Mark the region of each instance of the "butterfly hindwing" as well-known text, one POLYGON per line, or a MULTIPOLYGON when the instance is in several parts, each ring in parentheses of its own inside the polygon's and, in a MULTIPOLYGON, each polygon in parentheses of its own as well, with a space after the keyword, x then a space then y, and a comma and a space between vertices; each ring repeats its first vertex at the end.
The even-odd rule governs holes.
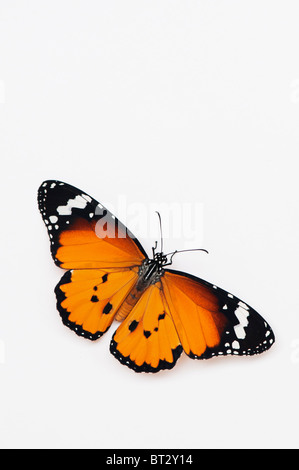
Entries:
POLYGON ((68 271, 65 273, 55 290, 57 301, 57 307, 61 316, 63 323, 74 331, 79 335, 92 340, 96 340, 105 333, 110 326, 114 318, 117 311, 136 282, 138 277, 138 269, 135 268, 121 270, 113 269, 100 270, 96 269, 88 269, 68 271))
POLYGON ((122 268, 140 264, 147 255, 138 241, 126 228, 126 227, 103 206, 84 192, 72 186, 62 182, 53 180, 48 180, 41 184, 38 193, 38 199, 39 209, 48 231, 50 240, 52 257, 57 265, 65 269, 105 268, 107 267, 122 268))
POLYGON ((174 324, 165 304, 162 293, 160 283, 151 286, 147 289, 128 316, 118 328, 115 333, 111 342, 110 349, 111 353, 122 363, 137 372, 157 372, 164 369, 171 369, 176 363, 182 351, 182 348, 174 324))
POLYGON ((207 359, 215 356, 228 355, 252 355, 260 353, 270 348, 275 340, 273 332, 267 322, 252 308, 233 295, 203 280, 188 274, 171 270, 166 270, 162 280, 163 291, 167 302, 182 345, 186 354, 193 359, 207 359))

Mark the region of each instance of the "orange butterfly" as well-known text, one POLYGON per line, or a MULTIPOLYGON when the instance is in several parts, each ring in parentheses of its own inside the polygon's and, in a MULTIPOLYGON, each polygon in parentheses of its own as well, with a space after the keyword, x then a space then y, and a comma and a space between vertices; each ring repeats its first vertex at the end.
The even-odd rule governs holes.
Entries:
POLYGON ((43 182, 38 191, 39 209, 48 230, 53 258, 57 266, 67 270, 56 287, 57 306, 63 322, 77 334, 91 340, 96 340, 108 330, 114 319, 122 322, 111 340, 110 351, 121 363, 138 372, 156 372, 174 367, 183 350, 191 359, 205 359, 222 355, 251 355, 260 353, 270 348, 275 340, 272 330, 268 324, 257 312, 234 296, 206 281, 185 273, 164 268, 172 262, 173 253, 166 255, 153 249, 153 259, 149 258, 139 242, 109 211, 87 194, 63 182, 50 180, 43 182))

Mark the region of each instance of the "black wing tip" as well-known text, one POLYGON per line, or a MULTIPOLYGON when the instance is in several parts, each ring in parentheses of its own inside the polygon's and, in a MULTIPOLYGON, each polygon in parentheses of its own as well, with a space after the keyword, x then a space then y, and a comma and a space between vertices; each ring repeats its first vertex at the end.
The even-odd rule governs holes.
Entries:
POLYGON ((262 341, 255 346, 247 349, 243 349, 234 348, 233 345, 234 344, 225 346, 223 341, 220 346, 215 349, 207 347, 204 353, 200 355, 196 355, 191 351, 187 354, 191 359, 200 360, 204 360, 211 359, 215 357, 219 357, 234 356, 239 357, 254 356, 259 355, 267 351, 274 345, 275 341, 275 337, 273 332, 270 327, 268 327, 269 335, 262 341))
POLYGON ((46 180, 41 183, 41 184, 38 189, 37 193, 37 197, 38 207, 42 217, 43 221, 45 222, 46 215, 47 209, 46 210, 47 194, 47 187, 50 185, 59 183, 58 181, 52 180, 46 180))
POLYGON ((183 349, 181 345, 177 346, 176 348, 172 350, 174 361, 171 363, 167 361, 160 359, 158 366, 155 368, 145 362, 140 366, 136 365, 129 357, 130 356, 124 357, 117 349, 117 344, 114 339, 114 334, 110 344, 110 352, 121 364, 125 365, 137 373, 156 373, 162 370, 171 370, 175 366, 177 361, 181 355, 183 349))
MULTIPOLYGON (((65 194, 70 193, 73 195, 80 195, 87 200, 88 204, 90 204, 94 211, 96 211, 99 203, 86 192, 78 188, 67 183, 63 182, 59 180, 50 179, 42 182, 39 188, 37 197, 39 210, 45 223, 46 215, 48 211, 48 203, 49 205, 48 197, 54 189, 55 201, 58 202, 61 194, 65 194)), ((146 259, 149 257, 139 241, 127 228, 122 222, 105 208, 103 209, 114 219, 114 223, 127 234, 134 242, 139 250, 146 259)), ((80 216, 90 221, 89 213, 85 214, 81 213, 80 216)), ((52 198, 53 198, 53 193, 51 194, 52 198)), ((52 251, 53 259, 54 257, 53 253, 52 251)))
POLYGON ((235 322, 236 310, 242 308, 248 311, 248 322, 245 326, 246 335, 243 337, 229 335, 225 338, 227 331, 225 332, 219 345, 214 348, 207 347, 204 353, 200 355, 196 355, 191 351, 187 355, 192 359, 209 359, 214 357, 227 356, 251 356, 258 355, 270 349, 275 342, 275 336, 270 326, 267 322, 256 310, 234 295, 206 281, 188 273, 169 269, 167 271, 173 274, 186 277, 194 281, 202 284, 213 292, 217 297, 220 303, 220 310, 232 321, 232 326, 236 326, 235 322), (232 346, 236 344, 236 349, 232 346))
POLYGON ((63 185, 67 183, 65 183, 59 180, 55 179, 49 179, 42 181, 42 182, 39 187, 39 190, 43 191, 43 188, 45 188, 50 184, 54 184, 52 183, 59 184, 63 185))
POLYGON ((69 320, 70 312, 63 308, 61 304, 66 298, 65 294, 60 288, 60 286, 71 282, 71 275, 72 271, 70 270, 65 273, 62 277, 59 283, 55 287, 54 291, 56 295, 57 303, 57 309, 60 315, 63 324, 75 332, 78 336, 83 337, 92 341, 98 340, 109 328, 102 332, 91 333, 83 329, 83 327, 69 320))
POLYGON ((55 184, 56 185, 67 185, 67 184, 59 180, 54 180, 48 179, 50 180, 44 180, 40 185, 37 192, 38 196, 38 201, 42 200, 41 199, 45 194, 48 187, 55 184))

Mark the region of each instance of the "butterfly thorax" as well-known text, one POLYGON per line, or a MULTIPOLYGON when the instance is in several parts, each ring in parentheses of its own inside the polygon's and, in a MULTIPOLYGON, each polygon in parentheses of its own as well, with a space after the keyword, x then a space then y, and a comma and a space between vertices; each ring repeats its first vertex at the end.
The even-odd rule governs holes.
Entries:
POLYGON ((154 284, 159 281, 164 272, 163 267, 164 262, 162 253, 157 253, 154 259, 146 259, 140 267, 138 275, 138 281, 136 287, 139 290, 143 291, 147 288, 152 284, 154 284))
POLYGON ((128 295, 118 311, 115 318, 116 320, 121 321, 126 318, 131 311, 137 303, 143 293, 150 285, 155 284, 159 281, 161 277, 164 273, 163 265, 167 263, 167 258, 161 253, 156 253, 153 259, 145 259, 139 269, 137 283, 128 295))

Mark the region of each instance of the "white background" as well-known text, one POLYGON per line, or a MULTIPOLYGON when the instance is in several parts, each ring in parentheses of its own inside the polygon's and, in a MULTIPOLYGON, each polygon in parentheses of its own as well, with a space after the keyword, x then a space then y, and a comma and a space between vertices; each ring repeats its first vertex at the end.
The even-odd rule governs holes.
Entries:
MULTIPOLYGON (((12 448, 223 448, 298 447, 299 392, 298 209, 299 96, 298 25, 299 6, 297 1, 253 0, 202 1, 150 0, 104 1, 54 0, 50 2, 0 0, 0 95, 1 209, 0 446, 12 448), (268 353, 252 358, 221 358, 201 362, 182 357, 173 370, 155 374, 137 374, 118 363, 109 352, 109 342, 116 325, 96 344, 80 338, 61 324, 53 290, 63 272, 51 260, 46 232, 37 209, 36 192, 42 180, 53 178, 75 185, 101 201, 116 205, 120 196, 147 208, 154 203, 185 203, 203 206, 203 246, 211 252, 182 254, 175 259, 174 268, 189 271, 232 292, 257 309, 272 326, 278 341, 268 353)), ((166 249, 185 248, 184 239, 172 239, 165 239, 166 249)), ((147 249, 153 245, 151 235, 140 240, 147 249)))

